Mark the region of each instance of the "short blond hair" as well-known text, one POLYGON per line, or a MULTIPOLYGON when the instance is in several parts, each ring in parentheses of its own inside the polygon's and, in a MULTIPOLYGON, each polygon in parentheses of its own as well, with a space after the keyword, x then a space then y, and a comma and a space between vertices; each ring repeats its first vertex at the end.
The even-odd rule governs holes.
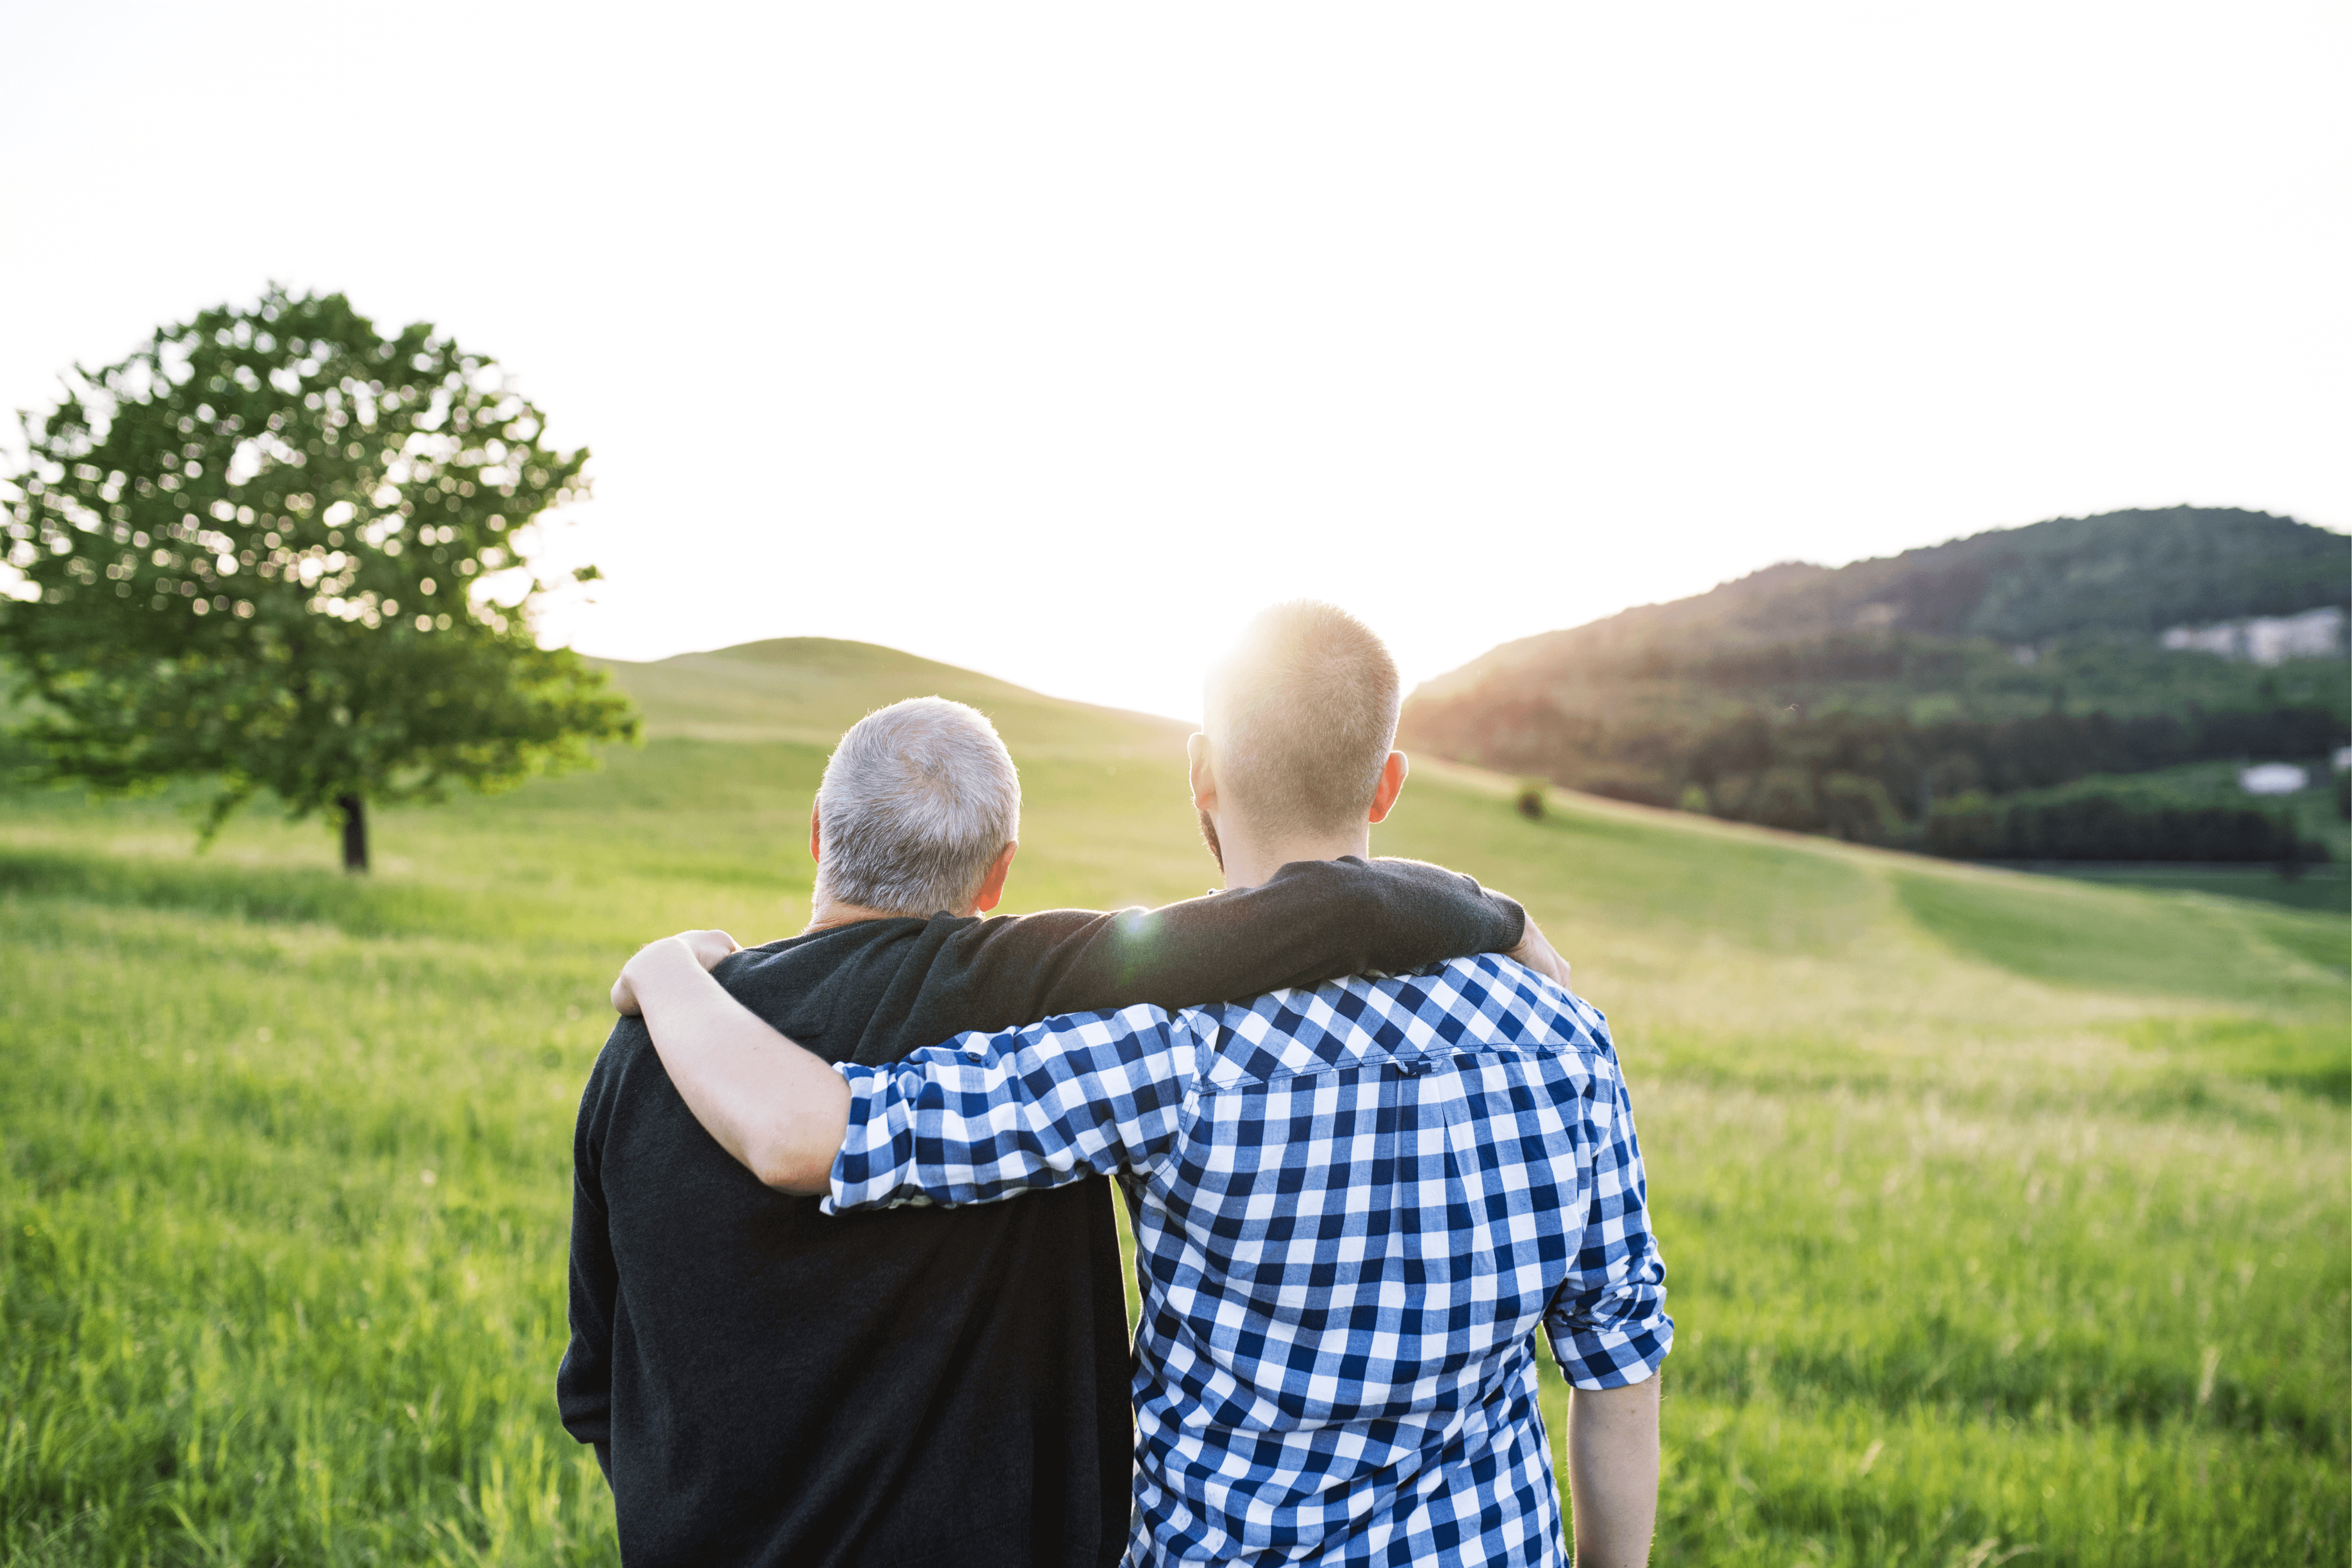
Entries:
POLYGON ((1378 635, 1354 616, 1328 603, 1299 599, 1273 606, 1254 619, 1234 652, 1210 673, 1205 694, 1211 723, 1223 729, 1216 764, 1219 789, 1254 817, 1276 829, 1323 832, 1366 820, 1394 737, 1402 699, 1401 680, 1393 659, 1378 635))

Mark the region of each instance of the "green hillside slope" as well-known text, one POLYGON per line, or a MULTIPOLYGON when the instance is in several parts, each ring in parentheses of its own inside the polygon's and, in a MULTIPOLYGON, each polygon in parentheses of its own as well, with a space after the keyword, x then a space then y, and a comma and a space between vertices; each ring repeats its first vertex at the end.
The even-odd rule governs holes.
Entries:
POLYGON ((798 741, 829 747, 844 728, 874 709, 910 695, 941 695, 987 710, 1008 743, 1039 755, 1118 756, 1125 751, 1181 741, 1189 728, 1174 720, 1048 698, 1000 680, 874 644, 817 638, 765 641, 645 664, 596 660, 644 708, 650 736, 716 741, 798 741))
MULTIPOLYGON (((2352 588, 2352 538, 2268 514, 2185 507, 2054 520, 1837 569, 1780 565, 1696 597, 1503 645, 1416 690, 1406 706, 1402 732, 1417 747, 1626 799, 1702 809, 1729 819, 1916 849, 1984 838, 1937 833, 1928 819, 1938 802, 2250 758, 2325 764, 2352 731, 2352 678, 2337 619, 2333 651, 2263 664, 2161 643, 2165 629, 2345 607, 2352 588)), ((2284 859, 2290 839, 2257 822, 2249 833, 2216 820, 2183 840, 2215 846, 2181 858, 2284 859)), ((2053 846, 2036 858, 2144 859, 2116 847, 2149 836, 2126 831, 2053 846)), ((2137 812, 2137 796, 2117 796, 2116 812, 2137 812)), ((2181 800, 2175 810, 2207 811, 2210 803, 2181 800)))
POLYGON ((1690 599, 1634 608, 1590 624, 1507 643, 1426 686, 1424 695, 1437 698, 1512 671, 1542 670, 1554 679, 1575 679, 1579 671, 1663 660, 1677 666, 1738 650, 1861 633, 1983 640, 2010 647, 2096 632, 2150 639, 2166 628, 2352 603, 2352 538, 2282 517, 2237 509, 2182 507, 2127 510, 1998 530, 1835 569, 1794 562, 1776 565, 1690 599))
MULTIPOLYGON (((554 1421, 572 1113, 604 1028, 604 987, 632 944, 685 925, 722 924, 749 942, 794 930, 806 913, 805 816, 834 727, 886 700, 939 690, 994 710, 1022 766, 1027 810, 1008 907, 1164 901, 1213 881, 1186 800, 1179 725, 1083 708, 863 645, 798 642, 614 670, 647 709, 649 744, 505 797, 383 813, 374 879, 341 878, 324 831, 247 818, 201 859, 170 801, 92 806, 58 795, 0 805, 0 1562, 610 1562, 610 1504, 599 1476, 554 1421)), ((2335 1563, 2352 1546, 2343 1480, 2352 1445, 2346 920, 2197 897, 2058 883, 1565 794, 1530 822, 1494 775, 1424 760, 1376 847, 1451 862, 1526 899, 1611 1020, 1633 1084, 1679 1330, 1669 1374, 1661 1560, 1738 1564, 2335 1563)), ((1546 1379, 1555 1443, 1564 1395, 1546 1379)))

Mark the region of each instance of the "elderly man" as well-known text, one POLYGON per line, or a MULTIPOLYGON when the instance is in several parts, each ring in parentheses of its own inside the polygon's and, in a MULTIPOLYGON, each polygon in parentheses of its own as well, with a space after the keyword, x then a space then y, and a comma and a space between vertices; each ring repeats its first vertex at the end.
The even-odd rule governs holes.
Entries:
MULTIPOLYGON (((1134 1225, 1144 1312, 1137 1340, 1136 1563, 1551 1564, 1565 1562, 1558 1497, 1538 1404, 1533 1335, 1541 1327, 1573 1387, 1570 1465, 1580 1563, 1632 1564, 1645 1561, 1656 1499, 1658 1379, 1673 1335, 1626 1090, 1601 1016, 1550 978, 1492 956, 1460 959, 1422 976, 1366 977, 1177 1011, 1138 1006, 962 1038, 890 1063, 831 1065, 800 1051, 709 982, 695 936, 649 946, 623 973, 681 1091, 717 1138, 784 1189, 820 1193, 839 1215, 906 1204, 1027 1206, 1099 1172, 1121 1175, 1134 1225)), ((1270 887, 1302 866, 1360 857, 1404 782, 1405 758, 1390 748, 1399 704, 1394 665, 1369 630, 1330 607, 1301 602, 1270 611, 1209 687, 1206 733, 1192 738, 1193 796, 1231 889, 1270 887)))
MULTIPOLYGON (((1125 1299, 1107 1183, 1082 1180, 1015 1206, 835 1218, 763 1185, 698 1127, 635 1019, 624 1019, 600 1057, 582 1101, 575 1141, 570 1344, 558 1382, 565 1426, 595 1449, 614 1489, 624 1560, 646 1564, 1096 1564, 1116 1561, 1128 1538, 1131 1473, 1125 1299)), ((929 697, 874 713, 845 734, 825 769, 810 825, 817 877, 807 931, 734 957, 717 971, 730 996, 830 1062, 874 1066, 966 1030, 996 1030, 1076 1009, 1201 1003, 1371 969, 1404 970, 1463 954, 1511 948, 1552 962, 1516 905, 1437 868, 1400 862, 1312 862, 1265 877, 1254 890, 1115 916, 1072 911, 990 920, 1015 857, 1020 797, 1013 765, 986 718, 963 706, 929 697)))

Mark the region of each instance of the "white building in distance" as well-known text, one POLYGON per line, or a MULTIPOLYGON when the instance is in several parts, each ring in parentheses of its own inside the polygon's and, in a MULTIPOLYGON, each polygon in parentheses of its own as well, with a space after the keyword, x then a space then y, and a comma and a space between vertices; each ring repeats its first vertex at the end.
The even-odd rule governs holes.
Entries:
POLYGON ((2202 627, 2177 626, 2160 633, 2159 643, 2168 649, 2208 652, 2231 660, 2243 660, 2272 666, 2291 658, 2332 656, 2343 651, 2347 617, 2341 607, 2326 606, 2284 617, 2254 617, 2202 627))
POLYGON ((2308 786, 2308 773, 2303 767, 2284 763, 2265 763, 2240 769, 2239 779, 2242 789, 2248 794, 2272 796, 2295 793, 2308 786))

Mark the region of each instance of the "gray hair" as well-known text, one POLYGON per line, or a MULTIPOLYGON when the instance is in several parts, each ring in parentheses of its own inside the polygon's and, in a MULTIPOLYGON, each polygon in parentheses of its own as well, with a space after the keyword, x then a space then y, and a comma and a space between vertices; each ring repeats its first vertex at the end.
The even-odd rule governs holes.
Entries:
POLYGON ((866 716, 845 734, 828 761, 816 798, 821 852, 817 893, 841 902, 889 915, 925 917, 940 911, 960 912, 973 901, 995 856, 1019 835, 1020 792, 1017 770, 988 717, 966 705, 933 696, 904 700, 866 716))

